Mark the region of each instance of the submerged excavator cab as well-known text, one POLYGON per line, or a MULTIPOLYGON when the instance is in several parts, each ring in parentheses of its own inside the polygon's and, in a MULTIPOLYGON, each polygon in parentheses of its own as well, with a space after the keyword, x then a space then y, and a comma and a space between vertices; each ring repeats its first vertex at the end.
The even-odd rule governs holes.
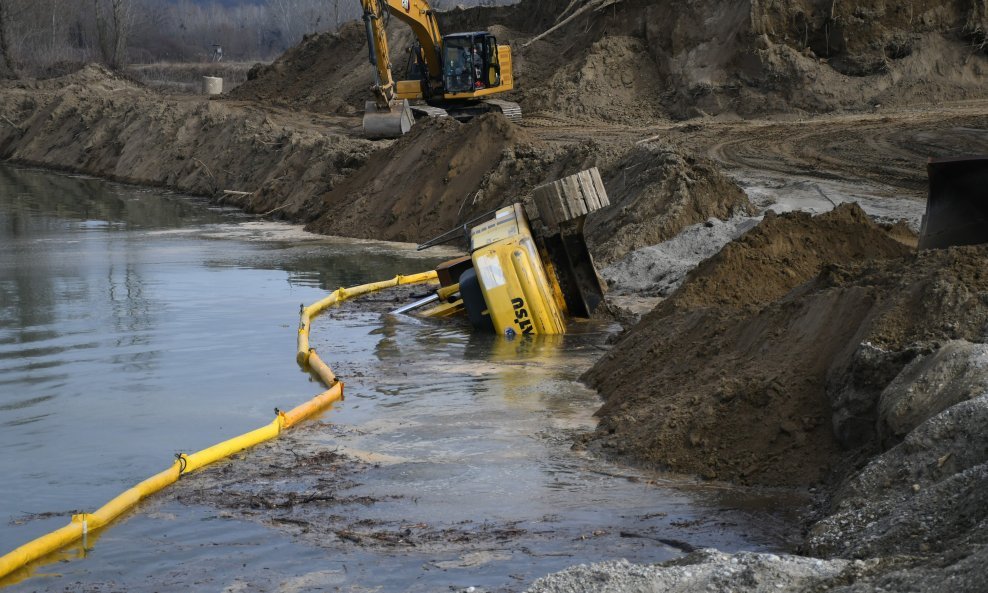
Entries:
POLYGON ((518 203, 501 208, 472 228, 468 228, 475 220, 421 245, 420 249, 445 242, 468 230, 470 255, 441 264, 436 270, 441 285, 436 292, 393 311, 435 318, 465 314, 474 329, 492 332, 508 338, 565 333, 567 317, 589 318, 603 300, 605 287, 597 273, 583 235, 584 220, 588 214, 610 205, 598 170, 593 168, 536 188, 532 199, 526 206, 518 203))

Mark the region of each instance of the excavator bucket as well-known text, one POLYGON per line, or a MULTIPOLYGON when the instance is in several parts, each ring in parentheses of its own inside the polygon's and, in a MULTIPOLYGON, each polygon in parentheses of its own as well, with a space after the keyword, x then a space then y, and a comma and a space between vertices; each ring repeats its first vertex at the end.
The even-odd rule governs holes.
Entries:
POLYGON ((950 246, 988 243, 988 157, 931 159, 928 164, 929 191, 926 212, 923 218, 919 242, 919 249, 945 248, 950 246))
POLYGON ((408 132, 414 123, 413 113, 408 100, 399 100, 393 102, 390 110, 381 110, 374 101, 367 101, 365 105, 365 114, 363 120, 363 129, 368 138, 397 138, 408 132))

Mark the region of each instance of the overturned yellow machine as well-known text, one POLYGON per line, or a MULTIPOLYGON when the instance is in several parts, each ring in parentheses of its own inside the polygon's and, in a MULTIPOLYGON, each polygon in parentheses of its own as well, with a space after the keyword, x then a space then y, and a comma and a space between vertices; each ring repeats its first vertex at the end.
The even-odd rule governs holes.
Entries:
MULTIPOLYGON (((589 318, 603 300, 605 287, 596 271, 583 234, 586 215, 610 204, 599 173, 594 168, 535 189, 532 202, 524 206, 518 203, 497 210, 492 216, 469 229, 470 255, 442 263, 437 269, 441 287, 435 293, 399 309, 395 313, 411 313, 427 317, 442 317, 465 313, 475 329, 495 332, 509 339, 523 336, 565 333, 568 317, 589 318)), ((422 246, 427 247, 444 241, 445 235, 422 246)))

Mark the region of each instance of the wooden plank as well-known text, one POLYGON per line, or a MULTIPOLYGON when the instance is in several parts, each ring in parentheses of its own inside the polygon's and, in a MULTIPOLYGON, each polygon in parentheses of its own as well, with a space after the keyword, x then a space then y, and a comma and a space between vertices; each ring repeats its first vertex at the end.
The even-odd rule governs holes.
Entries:
POLYGON ((533 200, 542 221, 548 228, 553 229, 562 223, 579 218, 610 204, 598 169, 594 167, 533 189, 533 200))
POLYGON ((593 185, 595 194, 598 204, 598 209, 602 208, 608 205, 608 199, 600 177, 599 172, 595 167, 588 172, 588 176, 591 184, 593 185))
POLYGON ((578 174, 578 178, 585 203, 587 212, 592 212, 599 209, 599 201, 597 197, 597 193, 588 171, 583 171, 578 174))

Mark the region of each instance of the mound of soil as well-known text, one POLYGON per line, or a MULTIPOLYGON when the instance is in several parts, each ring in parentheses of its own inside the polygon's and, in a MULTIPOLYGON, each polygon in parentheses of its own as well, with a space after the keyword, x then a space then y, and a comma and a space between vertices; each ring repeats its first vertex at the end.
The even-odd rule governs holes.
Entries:
POLYGON ((273 112, 236 108, 200 97, 164 97, 94 64, 68 76, 44 81, 4 82, 0 104, 0 158, 57 169, 70 170, 127 182, 163 186, 195 194, 222 195, 223 189, 244 192, 231 199, 247 211, 266 213, 273 211, 281 217, 296 220, 313 217, 322 203, 316 198, 365 161, 375 145, 367 141, 350 137, 345 130, 320 121, 292 119, 273 112))
POLYGON ((595 258, 606 263, 632 250, 673 237, 688 226, 714 217, 727 218, 736 213, 747 213, 752 209, 742 190, 708 162, 654 143, 638 146, 607 146, 595 142, 550 144, 537 139, 499 115, 493 113, 463 124, 449 118, 418 123, 407 136, 374 154, 363 167, 324 196, 323 214, 309 226, 309 230, 322 233, 402 241, 422 242, 502 206, 527 199, 534 187, 593 166, 600 166, 612 205, 588 217, 587 235, 595 258))
MULTIPOLYGON (((983 97, 988 59, 970 46, 982 44, 988 25, 982 3, 971 0, 933 1, 882 0, 821 2, 810 0, 771 2, 696 0, 525 0, 513 6, 459 9, 439 14, 444 31, 489 30, 512 45, 517 90, 506 97, 520 102, 526 113, 633 124, 665 116, 680 118, 726 113, 749 116, 773 113, 871 109, 876 105, 932 104, 943 100, 983 97)), ((230 96, 341 114, 354 114, 368 97, 373 73, 367 61, 364 32, 358 23, 350 23, 337 35, 312 36, 270 66, 256 68, 250 81, 230 96)), ((404 68, 403 49, 413 41, 407 27, 393 22, 390 26, 393 63, 399 71, 404 68)))
MULTIPOLYGON (((257 64, 248 73, 246 81, 226 95, 233 99, 258 101, 277 106, 343 115, 354 115, 363 111, 364 102, 372 98, 370 89, 374 83, 374 70, 368 61, 365 30, 361 22, 353 21, 342 26, 337 34, 323 33, 306 36, 300 44, 288 50, 271 65, 257 64)), ((396 50, 406 46, 412 38, 411 31, 399 24, 392 24, 387 31, 393 48, 392 60, 396 67, 404 62, 403 55, 396 50)))
POLYGON ((650 3, 644 10, 646 40, 662 70, 667 87, 673 89, 665 102, 672 115, 679 117, 729 112, 745 115, 795 111, 824 112, 845 109, 868 109, 876 105, 932 104, 942 100, 982 96, 984 88, 982 74, 988 64, 983 55, 971 52, 967 31, 974 30, 980 4, 972 0, 938 1, 883 0, 819 2, 811 0, 788 0, 768 3, 734 0, 730 2, 676 0, 650 3))
POLYGON ((403 138, 374 154, 363 167, 324 196, 324 214, 308 226, 309 230, 322 233, 411 242, 423 241, 456 227, 477 216, 514 201, 521 201, 529 190, 549 176, 575 172, 578 165, 554 161, 553 155, 545 146, 537 146, 531 138, 500 115, 489 114, 465 124, 446 118, 419 123, 403 138))
MULTIPOLYGON (((665 87, 658 68, 643 39, 628 35, 609 35, 591 43, 582 54, 563 64, 554 71, 546 67, 543 73, 519 74, 524 85, 522 105, 532 111, 585 120, 596 120, 634 125, 644 120, 653 120, 667 115, 661 101, 661 90, 665 87)), ((526 65, 542 60, 532 49, 526 56, 526 65)), ((540 48, 548 53, 548 48, 540 48)))
POLYGON ((710 162, 660 143, 651 142, 635 146, 614 165, 604 168, 604 180, 612 205, 588 218, 586 232, 596 260, 601 264, 609 263, 636 249, 671 239, 687 227, 713 218, 726 219, 743 214, 752 214, 754 210, 745 194, 736 183, 725 176, 710 162))
MULTIPOLYGON (((677 293, 654 309, 585 376, 606 400, 594 441, 605 449, 639 463, 719 479, 771 485, 809 485, 823 480, 843 454, 833 427, 835 415, 861 420, 867 413, 849 413, 841 395, 866 382, 852 370, 858 345, 867 339, 888 344, 886 325, 893 319, 921 323, 911 317, 926 308, 916 303, 908 313, 897 308, 913 285, 929 287, 919 298, 932 299, 933 282, 899 283, 902 268, 910 268, 907 249, 869 221, 856 205, 844 205, 832 213, 812 218, 802 214, 773 215, 692 273, 677 293), (864 264, 854 272, 835 272, 832 267, 805 285, 829 259, 847 266, 857 262, 872 262, 889 257, 879 283, 864 264)), ((923 327, 936 328, 943 314, 922 319, 923 327)), ((942 274, 942 270, 929 266, 915 274, 942 274)), ((907 334, 919 337, 922 333, 912 326, 907 334)))
POLYGON ((827 213, 815 216, 805 212, 793 212, 780 216, 768 210, 761 224, 727 245, 718 253, 700 264, 689 276, 686 282, 671 298, 671 303, 683 311, 708 307, 757 308, 779 299, 796 286, 812 278, 828 263, 848 263, 874 258, 902 257, 909 252, 909 248, 871 221, 860 207, 848 202, 827 213))

